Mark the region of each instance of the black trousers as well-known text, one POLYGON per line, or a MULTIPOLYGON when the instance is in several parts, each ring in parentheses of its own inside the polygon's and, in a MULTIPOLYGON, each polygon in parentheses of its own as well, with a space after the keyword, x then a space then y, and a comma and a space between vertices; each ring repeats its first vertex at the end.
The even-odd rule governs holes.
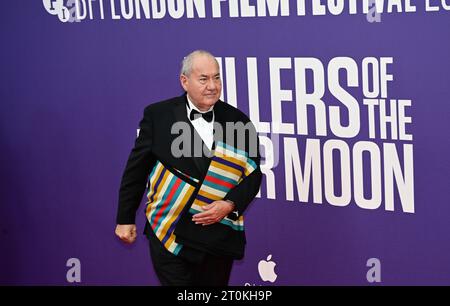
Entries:
POLYGON ((152 233, 146 236, 149 240, 150 253, 154 269, 162 286, 227 286, 229 281, 230 276, 233 263, 233 259, 224 257, 220 257, 205 253, 198 262, 192 262, 187 260, 182 257, 173 254, 167 250, 155 235, 152 233))

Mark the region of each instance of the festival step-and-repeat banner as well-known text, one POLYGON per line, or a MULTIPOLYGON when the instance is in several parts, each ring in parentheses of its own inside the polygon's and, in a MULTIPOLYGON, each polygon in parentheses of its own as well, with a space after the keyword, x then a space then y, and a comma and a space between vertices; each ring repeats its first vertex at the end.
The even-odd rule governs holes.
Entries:
MULTIPOLYGON (((132 246, 121 243, 114 234, 120 180, 146 105, 183 94, 179 81, 180 61, 196 48, 210 51, 219 61, 223 86, 222 98, 247 114, 258 129, 261 146, 263 180, 259 194, 245 213, 247 246, 244 259, 234 262, 230 285, 450 285, 450 279, 450 157, 450 1, 439 0, 137 0, 12 0, 3 4, 2 28, 0 140, 1 148, 1 228, 0 283, 32 285, 159 285, 150 260, 148 242, 142 234, 132 246)), ((142 233, 145 220, 144 198, 137 215, 138 232, 142 233)))

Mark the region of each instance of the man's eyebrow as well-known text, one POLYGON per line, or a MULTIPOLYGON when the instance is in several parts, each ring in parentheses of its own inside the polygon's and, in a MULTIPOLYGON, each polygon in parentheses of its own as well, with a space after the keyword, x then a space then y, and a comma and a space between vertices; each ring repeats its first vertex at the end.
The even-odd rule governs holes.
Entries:
MULTIPOLYGON (((209 76, 205 74, 201 74, 200 77, 207 77, 209 76)), ((213 76, 220 76, 220 73, 218 73, 213 76)))

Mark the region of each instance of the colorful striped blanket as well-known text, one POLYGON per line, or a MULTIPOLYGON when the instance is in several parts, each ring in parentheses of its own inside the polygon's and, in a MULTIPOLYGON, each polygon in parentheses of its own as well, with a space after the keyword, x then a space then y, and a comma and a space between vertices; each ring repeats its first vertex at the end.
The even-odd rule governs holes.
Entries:
MULTIPOLYGON (((165 166, 159 160, 150 173, 149 178, 146 214, 148 221, 157 237, 170 252, 177 256, 183 246, 176 242, 174 231, 178 221, 183 213, 187 211, 192 214, 201 213, 203 206, 224 198, 227 193, 257 168, 255 162, 249 157, 247 153, 222 142, 218 142, 214 151, 207 173, 201 182, 194 178, 189 176, 178 170, 165 166)), ((244 231, 244 219, 242 215, 235 218, 225 217, 220 223, 228 226, 236 231, 244 231)))

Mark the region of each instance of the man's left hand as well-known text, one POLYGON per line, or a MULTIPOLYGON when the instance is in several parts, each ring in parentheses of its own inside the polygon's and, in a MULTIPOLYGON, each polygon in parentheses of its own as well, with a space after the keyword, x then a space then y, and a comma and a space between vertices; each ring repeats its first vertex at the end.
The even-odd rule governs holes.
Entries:
POLYGON ((219 222, 226 216, 234 210, 234 204, 231 202, 222 200, 218 200, 208 205, 202 207, 205 212, 198 213, 194 215, 192 220, 197 224, 206 225, 210 225, 219 222))

